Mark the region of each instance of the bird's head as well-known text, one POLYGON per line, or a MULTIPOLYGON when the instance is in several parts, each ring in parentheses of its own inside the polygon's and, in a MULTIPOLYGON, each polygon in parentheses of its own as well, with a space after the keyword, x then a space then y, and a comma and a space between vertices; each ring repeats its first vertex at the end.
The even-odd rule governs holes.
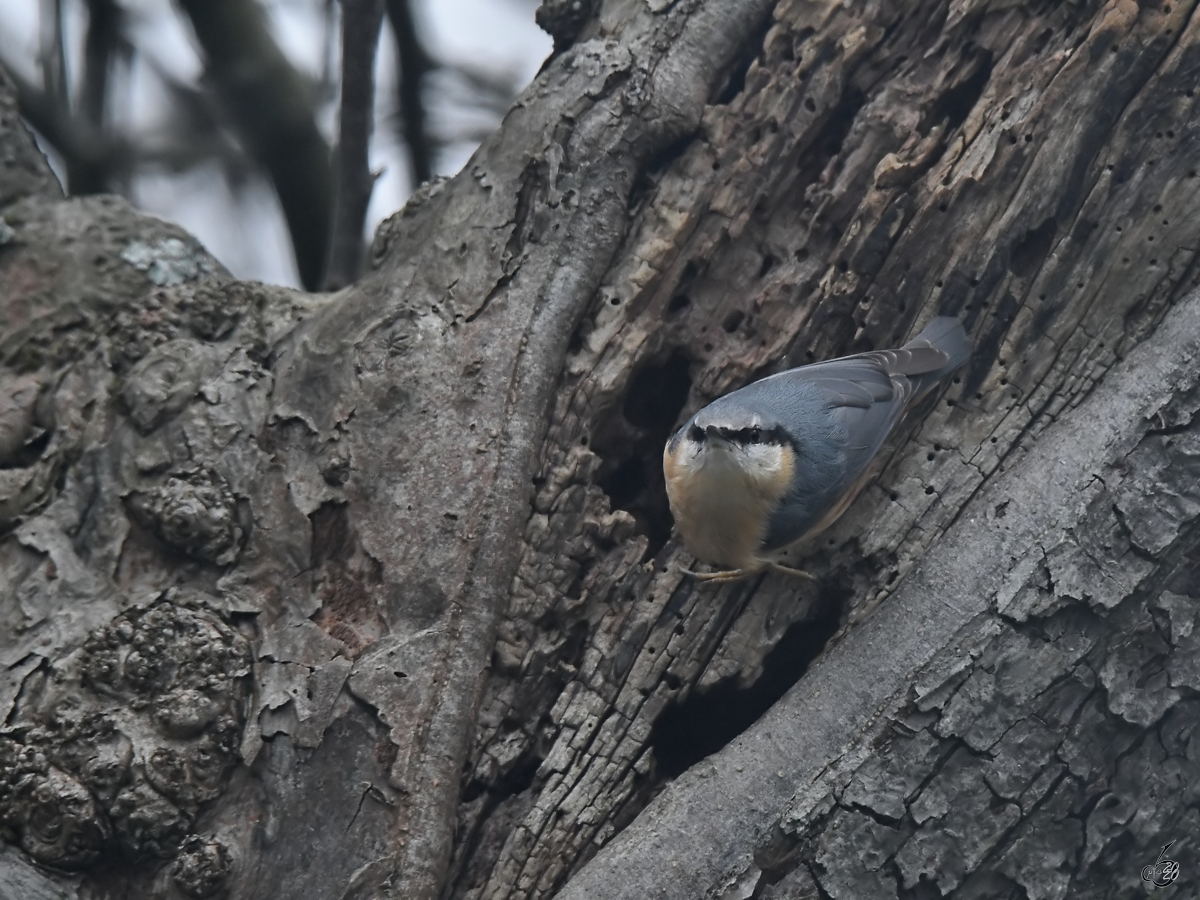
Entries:
POLYGON ((736 478, 742 482, 743 488, 778 496, 790 482, 795 461, 794 443, 781 425, 754 412, 722 409, 719 401, 701 411, 682 430, 668 450, 674 470, 696 477, 715 478, 723 481, 736 478))

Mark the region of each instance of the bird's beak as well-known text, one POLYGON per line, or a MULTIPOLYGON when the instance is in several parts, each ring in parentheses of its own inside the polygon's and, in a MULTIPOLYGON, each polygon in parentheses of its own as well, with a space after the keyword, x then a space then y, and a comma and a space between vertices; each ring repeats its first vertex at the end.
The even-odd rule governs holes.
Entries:
POLYGON ((710 425, 705 428, 706 435, 710 447, 717 448, 728 448, 732 443, 726 434, 722 433, 721 429, 714 425, 710 425))

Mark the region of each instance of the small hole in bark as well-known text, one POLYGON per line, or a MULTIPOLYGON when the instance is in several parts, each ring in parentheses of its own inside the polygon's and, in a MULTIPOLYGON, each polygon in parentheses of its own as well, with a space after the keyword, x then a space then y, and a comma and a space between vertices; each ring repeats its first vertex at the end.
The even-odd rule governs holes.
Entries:
POLYGON ((952 399, 947 399, 945 404, 949 407, 954 407, 956 402, 952 399))
POLYGON ((1157 213, 1157 212, 1161 212, 1162 208, 1162 204, 1157 204, 1153 207, 1153 211, 1157 213))
POLYGON ((804 262, 809 256, 809 251, 807 247, 801 247, 794 251, 793 256, 798 262, 804 262))
POLYGON ((896 502, 899 497, 898 493, 893 491, 889 495, 891 502, 896 502))
POLYGON ((721 168, 721 164, 720 160, 714 159, 711 167, 713 171, 719 171, 721 168))
POLYGON ((674 314, 681 311, 690 305, 690 298, 683 294, 673 297, 670 301, 667 308, 668 314, 674 314))
POLYGON ((712 352, 713 348, 713 343, 706 343, 703 345, 706 352, 712 352))
POLYGON ((645 367, 632 378, 622 407, 625 418, 632 424, 641 428, 661 428, 666 421, 668 429, 682 409, 691 386, 688 359, 677 352, 662 364, 645 367))
POLYGON ((1053 217, 1048 217, 1035 228, 1027 230, 1022 238, 1013 248, 1010 254, 1009 268, 1018 276, 1027 277, 1031 275, 1042 265, 1050 251, 1057 231, 1057 220, 1053 217))
POLYGON ((927 461, 934 461, 936 457, 934 453, 928 453, 927 456, 927 461))
POLYGON ((580 444, 585 447, 589 445, 589 439, 585 434, 580 440, 580 444))
POLYGON ((809 111, 812 112, 816 110, 816 105, 812 97, 806 97, 804 103, 805 108, 809 111))
POLYGON ((838 271, 842 273, 848 272, 849 266, 848 261, 843 259, 838 261, 837 266, 838 271))
POLYGON ((763 258, 758 275, 760 279, 766 276, 774 267, 778 261, 772 254, 766 254, 763 258))
POLYGON ((927 486, 924 491, 925 495, 930 495, 934 494, 934 488, 931 486, 927 486))
POLYGON ((1148 262, 1150 266, 1156 266, 1158 262, 1157 259, 1152 259, 1148 262))
POLYGON ((610 300, 610 304, 614 306, 619 306, 621 302, 620 298, 616 297, 612 297, 610 300))
POLYGON ((623 508, 632 502, 645 488, 647 484, 645 469, 641 459, 634 457, 629 457, 616 466, 607 476, 598 479, 599 486, 609 497, 614 506, 623 508))
POLYGON ((991 437, 989 441, 993 444, 997 443, 998 439, 997 437, 991 437))
POLYGON ((948 205, 944 203, 940 203, 938 206, 938 211, 945 213, 948 209, 948 205))
POLYGON ((935 287, 940 288, 944 287, 943 286, 943 281, 939 279, 935 283, 935 287))
POLYGON ((662 477, 662 450, 690 392, 689 358, 677 351, 664 361, 642 367, 632 377, 619 413, 628 424, 599 421, 589 430, 592 448, 602 460, 596 482, 608 495, 613 506, 631 513, 636 520, 639 532, 647 537, 646 560, 655 556, 670 536, 671 522, 662 477), (637 429, 631 436, 630 425, 637 429))
POLYGON ((722 326, 727 333, 732 333, 736 331, 745 318, 745 313, 739 310, 734 310, 727 315, 723 321, 722 326))
POLYGON ((733 678, 701 693, 693 693, 681 702, 669 706, 653 725, 649 743, 654 751, 658 775, 670 780, 726 745, 749 727, 797 682, 839 627, 844 596, 826 588, 816 606, 814 617, 797 622, 788 628, 775 646, 763 659, 761 674, 749 688, 738 689, 733 678))

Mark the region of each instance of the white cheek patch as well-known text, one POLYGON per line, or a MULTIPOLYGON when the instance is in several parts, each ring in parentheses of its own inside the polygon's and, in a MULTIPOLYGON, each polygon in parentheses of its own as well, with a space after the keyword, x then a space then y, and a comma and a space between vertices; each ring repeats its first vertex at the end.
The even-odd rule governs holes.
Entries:
POLYGON ((748 487, 762 497, 773 502, 779 499, 790 486, 793 469, 793 461, 790 454, 781 446, 774 444, 757 444, 739 448, 737 454, 741 472, 748 487))

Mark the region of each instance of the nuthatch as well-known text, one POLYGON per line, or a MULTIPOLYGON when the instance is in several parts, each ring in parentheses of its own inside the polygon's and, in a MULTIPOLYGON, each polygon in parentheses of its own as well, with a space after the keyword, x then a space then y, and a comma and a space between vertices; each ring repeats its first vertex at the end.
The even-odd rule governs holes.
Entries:
POLYGON ((804 575, 778 562, 780 552, 826 529, 843 513, 871 477, 870 464, 890 432, 908 410, 967 359, 970 350, 962 325, 952 317, 937 317, 900 349, 866 352, 792 369, 763 379, 720 398, 700 410, 675 433, 664 449, 664 475, 671 509, 687 550, 696 558, 728 569, 697 575, 704 580, 733 581, 769 569, 804 575))

